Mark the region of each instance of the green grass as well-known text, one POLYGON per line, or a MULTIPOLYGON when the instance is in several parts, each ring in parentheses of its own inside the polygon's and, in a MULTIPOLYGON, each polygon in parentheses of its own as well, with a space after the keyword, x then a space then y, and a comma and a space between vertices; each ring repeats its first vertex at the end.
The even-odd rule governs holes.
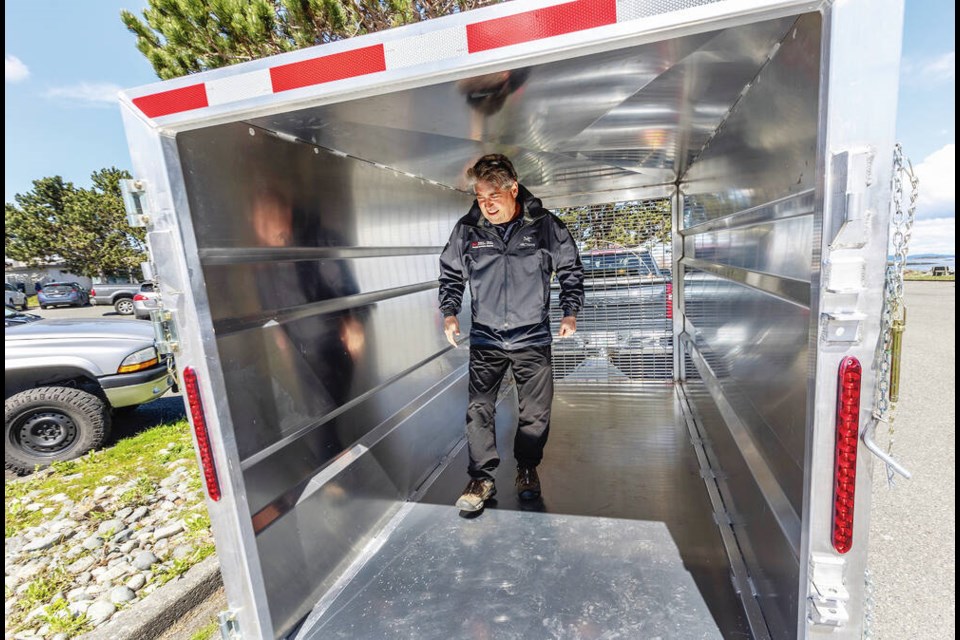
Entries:
POLYGON ((63 633, 70 637, 74 637, 82 634, 90 629, 89 619, 85 613, 73 618, 73 614, 69 612, 68 603, 65 599, 52 604, 47 607, 47 613, 37 616, 39 620, 50 625, 50 629, 49 634, 63 633))
MULTIPOLYGON (((71 586, 72 578, 62 566, 50 571, 44 572, 29 583, 26 590, 17 602, 16 607, 7 618, 5 622, 6 629, 16 632, 33 625, 33 621, 28 625, 23 624, 24 619, 29 612, 42 605, 47 604, 54 595, 59 592, 64 592, 71 586)), ((68 602, 62 601, 49 606, 46 614, 38 617, 43 621, 49 622, 48 618, 54 618, 56 611, 67 606, 68 602)), ((64 619, 59 622, 69 622, 64 619)))
POLYGON ((190 568, 215 553, 215 548, 213 543, 208 541, 201 544, 194 551, 190 556, 180 559, 173 559, 163 565, 157 570, 154 581, 161 585, 181 576, 190 568))
MULTIPOLYGON (((121 440, 108 449, 91 452, 75 460, 53 463, 50 468, 21 481, 5 483, 5 537, 9 537, 26 528, 34 526, 48 517, 39 511, 28 512, 25 507, 31 502, 41 502, 46 506, 57 508, 57 503, 46 501, 50 496, 63 493, 77 504, 85 498, 91 498, 95 489, 103 485, 115 487, 136 478, 137 484, 121 495, 117 509, 140 506, 155 491, 159 481, 169 475, 172 470, 164 465, 175 460, 194 460, 194 456, 189 426, 185 419, 176 423, 157 426, 132 437, 121 440), (33 492, 38 492, 33 498, 26 497, 33 492), (114 475, 117 479, 103 480, 114 475), (164 449, 169 451, 165 454, 159 454, 164 449)), ((90 520, 108 519, 112 514, 94 511, 89 516, 90 520)), ((192 465, 190 480, 194 487, 199 480, 198 470, 192 465)))
POLYGON ((955 281, 955 275, 939 276, 935 276, 918 273, 904 273, 904 281, 955 281))
POLYGON ((189 640, 213 640, 219 632, 219 624, 218 620, 214 619, 206 625, 192 634, 189 640))

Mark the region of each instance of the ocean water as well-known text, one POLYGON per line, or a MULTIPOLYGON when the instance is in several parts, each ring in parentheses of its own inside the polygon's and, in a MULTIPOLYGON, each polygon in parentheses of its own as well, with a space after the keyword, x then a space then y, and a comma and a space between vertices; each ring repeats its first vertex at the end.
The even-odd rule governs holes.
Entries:
POLYGON ((923 255, 908 255, 907 260, 905 265, 905 269, 919 271, 928 271, 935 266, 947 266, 951 271, 955 271, 955 255, 935 255, 925 254, 923 255))

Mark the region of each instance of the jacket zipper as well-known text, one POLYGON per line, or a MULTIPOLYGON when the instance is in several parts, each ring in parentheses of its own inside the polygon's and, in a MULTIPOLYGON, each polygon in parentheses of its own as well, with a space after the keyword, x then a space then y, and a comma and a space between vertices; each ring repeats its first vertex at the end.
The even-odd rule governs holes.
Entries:
POLYGON ((505 243, 498 233, 489 230, 483 227, 478 225, 477 228, 488 235, 492 237, 499 243, 502 248, 502 256, 504 260, 504 311, 503 318, 504 322, 501 328, 508 329, 507 314, 509 307, 507 297, 509 289, 509 274, 508 255, 510 244, 519 234, 522 229, 527 225, 527 221, 521 213, 520 224, 512 235, 509 241, 505 243))

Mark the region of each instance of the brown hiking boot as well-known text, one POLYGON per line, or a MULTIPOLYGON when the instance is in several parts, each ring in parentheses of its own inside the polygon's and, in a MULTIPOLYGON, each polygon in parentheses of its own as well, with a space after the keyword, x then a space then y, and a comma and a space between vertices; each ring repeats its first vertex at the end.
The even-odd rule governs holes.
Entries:
POLYGON ((462 494, 455 504, 456 507, 463 511, 470 512, 478 511, 483 508, 484 502, 493 496, 496 492, 494 481, 488 478, 482 479, 472 478, 462 494))
POLYGON ((533 500, 541 496, 541 487, 539 478, 535 467, 519 467, 517 473, 516 484, 519 497, 524 500, 533 500))

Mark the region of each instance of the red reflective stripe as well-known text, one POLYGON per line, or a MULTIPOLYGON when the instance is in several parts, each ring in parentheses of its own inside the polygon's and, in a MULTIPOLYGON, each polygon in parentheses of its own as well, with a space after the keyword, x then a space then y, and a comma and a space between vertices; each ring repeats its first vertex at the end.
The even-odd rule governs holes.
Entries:
POLYGON ((840 553, 847 553, 852 548, 856 481, 856 471, 857 449, 859 438, 859 414, 862 368, 858 360, 853 357, 847 357, 841 361, 838 379, 837 417, 836 430, 832 542, 835 549, 840 553))
POLYGON ((385 54, 383 44, 372 46, 279 66, 270 69, 273 92, 279 92, 367 74, 386 70, 385 54))
POLYGON ((197 377, 194 368, 188 367, 183 370, 184 385, 190 410, 201 460, 201 466, 208 494, 211 500, 218 501, 221 496, 220 489, 206 423, 202 405, 197 377))
POLYGON ((207 107, 208 102, 205 84, 193 85, 133 99, 134 105, 138 108, 148 117, 158 117, 190 110, 207 107))
POLYGON ((473 53, 583 30, 616 23, 616 0, 577 0, 577 1, 467 25, 468 52, 473 53))

